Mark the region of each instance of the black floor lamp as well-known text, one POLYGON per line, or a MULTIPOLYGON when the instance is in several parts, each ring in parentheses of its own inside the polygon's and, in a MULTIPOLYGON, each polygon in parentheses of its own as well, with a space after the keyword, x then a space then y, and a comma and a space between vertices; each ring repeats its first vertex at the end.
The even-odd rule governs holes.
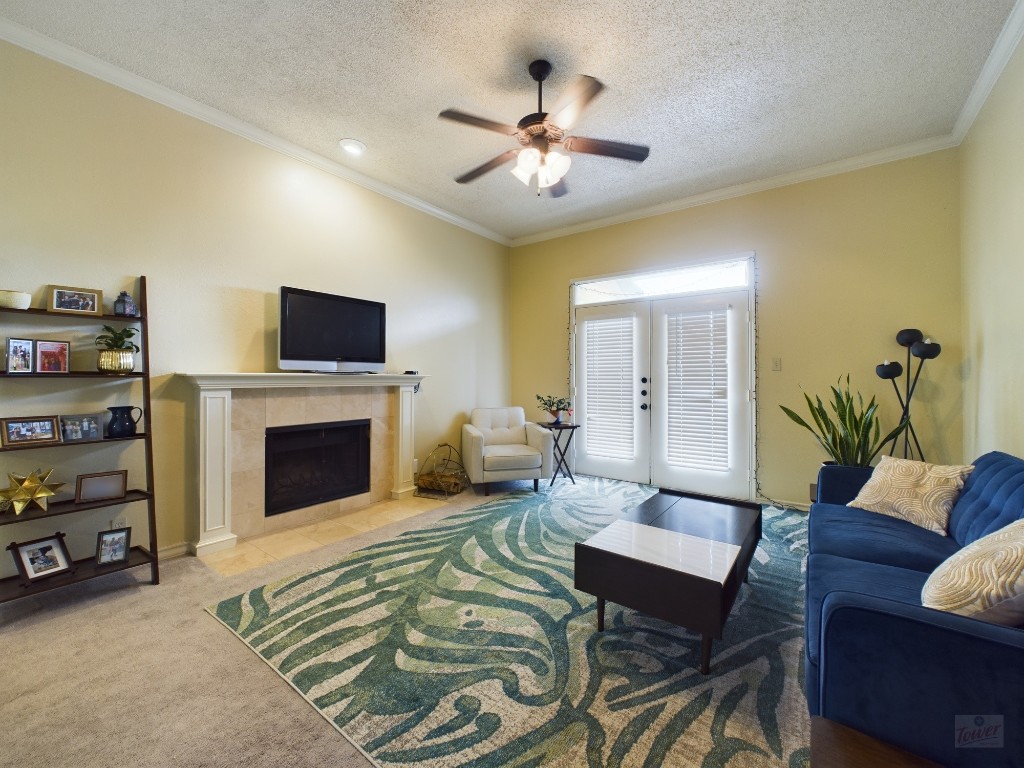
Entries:
MULTIPOLYGON (((919 441, 910 418, 911 401, 925 361, 938 357, 941 352, 941 345, 924 336, 919 329, 902 329, 896 336, 896 342, 907 349, 907 359, 906 370, 900 362, 885 361, 876 367, 876 373, 880 378, 891 380, 902 409, 901 422, 907 420, 908 426, 904 433, 904 458, 910 458, 912 454, 910 443, 912 437, 919 461, 925 460, 919 441), (911 382, 911 356, 919 359, 917 370, 911 382), (905 372, 904 393, 901 393, 895 380, 905 372)), ((894 454, 898 438, 893 443, 890 454, 894 454)))

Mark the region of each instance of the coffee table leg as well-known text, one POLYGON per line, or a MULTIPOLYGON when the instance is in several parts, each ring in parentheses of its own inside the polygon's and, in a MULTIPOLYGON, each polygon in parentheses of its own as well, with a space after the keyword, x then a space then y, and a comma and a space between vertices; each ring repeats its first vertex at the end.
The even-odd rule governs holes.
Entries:
POLYGON ((597 628, 599 632, 604 631, 605 598, 597 598, 597 628))
POLYGON ((705 634, 702 635, 701 656, 700 666, 699 670, 702 675, 707 675, 709 672, 709 667, 712 644, 712 636, 705 634))

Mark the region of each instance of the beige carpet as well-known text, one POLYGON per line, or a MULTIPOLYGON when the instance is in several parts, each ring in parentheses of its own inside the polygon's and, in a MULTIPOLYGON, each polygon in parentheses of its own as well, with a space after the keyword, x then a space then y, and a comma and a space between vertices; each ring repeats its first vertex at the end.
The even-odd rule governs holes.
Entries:
POLYGON ((162 562, 160 586, 148 584, 148 569, 136 569, 0 606, 0 765, 56 768, 210 766, 233 766, 289 768, 293 766, 370 766, 357 750, 265 664, 203 609, 207 606, 235 594, 323 563, 334 562, 339 556, 486 501, 469 490, 438 509, 323 548, 231 577, 222 577, 194 556, 162 562))

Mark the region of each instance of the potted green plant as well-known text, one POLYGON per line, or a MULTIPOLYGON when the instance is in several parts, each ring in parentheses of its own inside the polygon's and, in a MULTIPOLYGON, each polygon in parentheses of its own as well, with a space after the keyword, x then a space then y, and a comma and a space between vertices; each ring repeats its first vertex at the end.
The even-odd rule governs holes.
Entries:
POLYGON ((561 424, 561 412, 570 410, 572 405, 569 399, 564 397, 548 395, 542 396, 536 395, 539 405, 539 409, 547 411, 551 415, 552 419, 551 424, 561 424))
POLYGON ((905 419, 895 428, 882 437, 877 401, 874 395, 866 405, 861 393, 851 393, 848 373, 844 384, 842 376, 831 389, 831 399, 827 405, 817 396, 813 399, 804 392, 805 399, 814 426, 787 406, 779 406, 791 420, 809 431, 830 457, 830 461, 823 463, 822 472, 837 472, 846 476, 840 483, 853 488, 870 476, 872 469, 871 463, 884 446, 903 432, 909 421, 905 419))
POLYGON ((140 347, 131 340, 137 333, 137 329, 130 325, 118 330, 109 325, 104 325, 102 334, 98 335, 95 340, 96 345, 99 349, 97 361, 97 370, 106 373, 124 374, 129 373, 134 369, 134 360, 133 353, 140 351, 140 347))

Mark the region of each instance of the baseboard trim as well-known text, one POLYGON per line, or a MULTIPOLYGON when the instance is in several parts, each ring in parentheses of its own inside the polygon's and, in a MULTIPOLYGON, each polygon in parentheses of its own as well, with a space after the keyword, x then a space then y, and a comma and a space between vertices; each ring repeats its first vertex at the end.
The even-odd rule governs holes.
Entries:
POLYGON ((158 550, 159 557, 161 560, 174 558, 190 554, 190 548, 188 542, 183 542, 167 547, 160 547, 158 550))

